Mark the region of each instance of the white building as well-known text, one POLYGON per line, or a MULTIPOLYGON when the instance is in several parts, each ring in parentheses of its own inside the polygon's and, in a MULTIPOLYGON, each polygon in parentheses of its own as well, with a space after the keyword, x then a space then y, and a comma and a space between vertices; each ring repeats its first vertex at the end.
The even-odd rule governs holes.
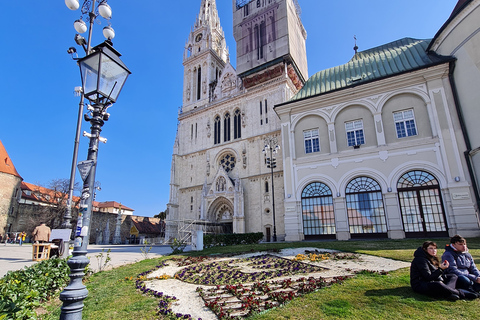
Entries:
POLYGON ((182 233, 200 229, 209 232, 263 232, 269 242, 275 226, 279 240, 375 238, 391 238, 449 236, 459 233, 466 237, 480 236, 477 208, 476 176, 478 144, 478 91, 475 86, 479 79, 479 0, 460 0, 449 19, 432 40, 405 38, 355 54, 348 63, 316 73, 308 80, 305 44, 306 34, 298 13, 298 3, 294 0, 233 0, 233 21, 237 52, 237 71, 232 67, 214 0, 202 0, 200 12, 187 41, 184 57, 184 94, 172 159, 170 200, 168 206, 166 238, 182 237, 182 233), (266 143, 273 140, 281 147, 272 181, 266 159, 262 152, 266 143), (452 77, 462 85, 459 89, 452 77), (464 107, 467 118, 461 115, 464 107))
POLYGON ((202 0, 199 13, 185 46, 183 105, 178 117, 179 121, 172 159, 170 200, 168 205, 166 238, 180 237, 181 229, 190 225, 190 230, 201 228, 208 232, 263 232, 268 242, 273 234, 273 193, 275 197, 276 229, 279 239, 283 239, 285 234, 283 204, 283 180, 282 161, 280 156, 273 176, 275 188, 273 192, 270 171, 267 167, 264 153, 265 139, 280 138, 280 120, 273 110, 273 106, 286 101, 295 95, 308 77, 305 42, 306 34, 297 11, 296 0, 233 1, 233 14, 234 34, 237 44, 237 70, 230 64, 228 51, 214 0, 202 0))

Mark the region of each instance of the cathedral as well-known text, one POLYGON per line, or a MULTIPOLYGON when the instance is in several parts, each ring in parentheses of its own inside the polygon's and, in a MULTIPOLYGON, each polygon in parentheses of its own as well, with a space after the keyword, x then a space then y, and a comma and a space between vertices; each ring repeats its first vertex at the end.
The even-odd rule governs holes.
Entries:
POLYGON ((191 240, 199 230, 208 233, 264 233, 264 241, 289 241, 329 239, 343 240, 372 238, 445 237, 460 233, 466 237, 479 236, 478 191, 478 126, 472 120, 478 118, 478 90, 469 87, 480 80, 478 45, 480 0, 459 0, 450 17, 432 39, 401 38, 375 48, 357 52, 346 64, 321 71, 309 78, 307 70, 306 33, 301 20, 297 0, 233 0, 233 30, 236 43, 236 69, 231 65, 225 39, 214 0, 201 0, 200 11, 185 46, 183 95, 172 159, 169 202, 167 206, 166 239, 191 240))
POLYGON ((297 1, 291 0, 233 1, 233 20, 237 54, 236 70, 230 63, 229 54, 217 10, 215 0, 202 0, 199 13, 185 46, 183 61, 184 68, 183 105, 178 117, 178 125, 172 160, 170 188, 170 198, 168 206, 166 238, 180 237, 183 229, 187 233, 200 228, 206 232, 239 233, 263 232, 267 241, 271 241, 275 230, 280 241, 285 235, 283 217, 283 167, 281 153, 277 156, 276 167, 272 173, 263 150, 270 144, 281 151, 280 122, 273 109, 274 105, 287 101, 297 93, 307 79, 306 33, 299 16, 297 1))

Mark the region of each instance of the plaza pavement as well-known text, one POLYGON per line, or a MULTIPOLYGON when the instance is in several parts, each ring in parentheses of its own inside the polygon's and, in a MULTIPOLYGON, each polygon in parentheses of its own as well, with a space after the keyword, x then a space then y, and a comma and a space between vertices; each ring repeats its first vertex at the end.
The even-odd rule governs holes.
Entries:
MULTIPOLYGON (((99 264, 98 259, 94 256, 101 254, 104 249, 104 257, 106 257, 108 249, 112 249, 108 256, 112 259, 109 263, 109 267, 115 267, 143 260, 145 257, 141 250, 145 245, 89 245, 87 255, 90 259, 90 267, 94 272, 99 270, 99 264)), ((27 243, 21 246, 18 244, 8 244, 0 243, 0 279, 8 272, 21 269, 32 265, 38 262, 32 260, 32 245, 27 243)), ((148 254, 147 258, 151 258, 158 257, 170 254, 173 251, 169 245, 154 245, 148 254)), ((184 251, 190 251, 189 245, 184 251)), ((150 246, 147 246, 147 251, 150 246)))

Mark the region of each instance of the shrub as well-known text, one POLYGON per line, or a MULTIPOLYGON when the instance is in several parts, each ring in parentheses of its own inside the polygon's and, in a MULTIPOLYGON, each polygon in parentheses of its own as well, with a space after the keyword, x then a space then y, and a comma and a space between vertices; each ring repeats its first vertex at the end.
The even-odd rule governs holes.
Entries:
POLYGON ((184 250, 187 244, 184 241, 174 238, 172 245, 170 246, 172 249, 172 253, 170 254, 178 254, 183 253, 184 250))
POLYGON ((216 246, 225 246, 245 244, 255 244, 262 240, 264 235, 261 231, 257 233, 233 234, 208 234, 204 236, 203 243, 205 248, 208 248, 216 246))
POLYGON ((30 267, 15 271, 9 271, 4 277, 0 279, 0 319, 37 319, 34 308, 38 306, 43 302, 47 300, 64 287, 66 286, 69 280, 69 268, 65 259, 53 258, 38 263, 30 267))

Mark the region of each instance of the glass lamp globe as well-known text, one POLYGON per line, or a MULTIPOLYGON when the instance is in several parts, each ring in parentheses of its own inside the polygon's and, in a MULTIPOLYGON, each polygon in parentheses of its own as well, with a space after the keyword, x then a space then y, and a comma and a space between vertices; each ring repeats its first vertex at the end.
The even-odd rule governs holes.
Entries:
POLYGON ((74 26, 75 30, 79 33, 85 33, 87 30, 87 26, 85 22, 83 20, 79 19, 74 22, 74 26))
POLYGON ((103 34, 106 39, 109 40, 113 39, 115 36, 115 32, 113 28, 109 26, 107 26, 103 28, 103 34))
POLYGON ((80 68, 82 79, 83 91, 86 99, 94 103, 100 103, 105 104, 109 102, 116 102, 118 96, 127 78, 131 72, 120 59, 120 53, 113 48, 109 40, 93 48, 93 53, 79 60, 78 61, 80 68))
POLYGON ((102 2, 98 7, 98 11, 101 16, 106 19, 110 19, 112 16, 112 11, 110 6, 105 2, 102 2))
POLYGON ((65 3, 67 7, 71 10, 77 10, 79 8, 79 4, 78 0, 65 0, 65 3))

